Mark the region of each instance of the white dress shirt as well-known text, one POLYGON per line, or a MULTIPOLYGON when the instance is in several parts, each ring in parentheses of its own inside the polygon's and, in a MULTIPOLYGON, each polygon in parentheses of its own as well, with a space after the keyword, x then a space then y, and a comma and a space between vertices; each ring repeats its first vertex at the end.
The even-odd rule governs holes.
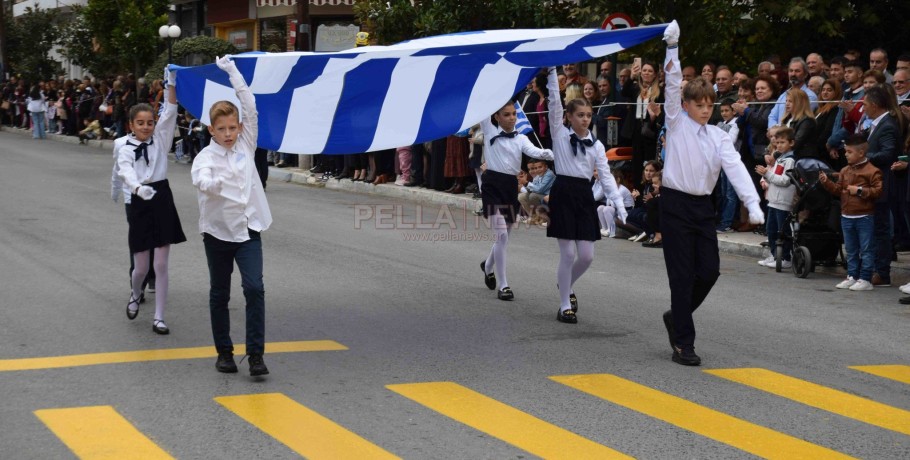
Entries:
POLYGON ((573 133, 570 129, 563 125, 563 110, 555 68, 550 68, 547 86, 549 93, 549 122, 553 147, 552 149, 555 160, 555 171, 557 175, 570 176, 590 180, 593 176, 594 170, 598 170, 598 179, 602 186, 605 193, 618 207, 622 207, 622 200, 609 166, 603 144, 594 138, 590 130, 583 136, 577 136, 581 139, 588 139, 593 142, 593 146, 584 148, 585 154, 581 152, 581 144, 579 144, 579 151, 576 155, 570 141, 570 137, 573 133))
POLYGON ((200 211, 199 228, 200 233, 207 233, 220 240, 230 242, 244 242, 250 239, 248 229, 260 232, 267 230, 273 221, 270 210, 254 161, 258 131, 258 116, 254 97, 238 71, 229 76, 241 105, 243 123, 241 132, 231 149, 226 149, 214 140, 195 157, 191 172, 193 185, 197 187, 198 202, 200 211), (217 179, 221 179, 221 188, 216 195, 210 188, 217 179))
POLYGON ((504 174, 517 175, 521 167, 522 153, 534 158, 553 161, 552 151, 538 148, 523 134, 517 133, 513 138, 503 137, 496 138, 495 143, 490 144, 493 138, 504 131, 494 125, 488 116, 480 122, 484 143, 484 157, 487 169, 504 174))
POLYGON ((681 81, 682 77, 677 48, 668 48, 665 63, 665 116, 667 129, 666 138, 666 159, 662 180, 663 185, 671 189, 697 196, 707 196, 712 193, 722 168, 731 182, 737 194, 746 206, 758 203, 759 198, 751 179, 728 134, 716 126, 700 124, 682 111, 681 81))
POLYGON ((133 137, 132 133, 114 140, 113 155, 114 162, 112 170, 111 187, 112 185, 111 193, 112 201, 117 202, 119 197, 122 193, 124 201, 124 204, 131 204, 131 191, 119 175, 119 151, 126 143, 129 138, 133 137))
POLYGON ((125 184, 133 194, 140 185, 161 181, 166 179, 168 163, 168 153, 172 144, 176 125, 177 105, 165 102, 165 108, 158 120, 151 138, 151 144, 147 146, 148 165, 144 158, 135 160, 135 150, 142 142, 135 137, 130 137, 119 150, 118 160, 119 174, 125 184))

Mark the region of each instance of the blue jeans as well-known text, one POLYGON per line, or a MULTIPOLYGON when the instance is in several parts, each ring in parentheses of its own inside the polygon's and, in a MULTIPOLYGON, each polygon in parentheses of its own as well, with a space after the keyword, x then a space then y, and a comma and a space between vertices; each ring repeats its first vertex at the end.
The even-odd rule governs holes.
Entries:
POLYGON ((722 170, 720 177, 720 197, 721 205, 719 209, 720 221, 717 228, 723 230, 731 227, 733 222, 736 211, 739 205, 739 200, 733 185, 722 170))
POLYGON ((873 237, 874 227, 874 219, 872 215, 855 218, 841 217, 841 223, 847 257, 847 265, 848 275, 856 279, 871 281, 875 259, 875 246, 873 237))
POLYGON ((215 346, 218 352, 233 352, 233 345, 230 335, 230 317, 228 307, 230 296, 231 278, 235 260, 241 275, 241 283, 246 301, 246 340, 247 354, 262 354, 264 349, 265 317, 262 246, 259 233, 249 229, 250 240, 240 243, 222 241, 206 233, 203 238, 210 274, 210 308, 212 329, 215 346))
MULTIPOLYGON (((787 236, 791 236, 791 231, 788 224, 785 228, 784 224, 789 212, 771 207, 769 205, 766 224, 766 230, 769 244, 769 248, 771 255, 776 257, 777 241, 782 231, 787 236)), ((782 250, 783 250, 782 260, 790 261, 792 252, 792 239, 786 238, 785 237, 782 250)))
POLYGON ((45 112, 31 112, 32 123, 33 127, 33 138, 38 139, 46 139, 46 132, 45 125, 46 121, 45 116, 45 112))

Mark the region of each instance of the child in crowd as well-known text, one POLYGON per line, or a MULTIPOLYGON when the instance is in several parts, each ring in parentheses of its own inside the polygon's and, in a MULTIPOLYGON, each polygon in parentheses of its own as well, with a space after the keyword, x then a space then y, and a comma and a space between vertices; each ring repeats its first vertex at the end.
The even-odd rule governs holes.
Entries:
POLYGON ((254 97, 234 62, 227 57, 216 59, 217 66, 227 73, 241 105, 241 115, 233 103, 226 101, 215 102, 210 109, 212 143, 201 151, 194 160, 191 172, 193 185, 197 187, 200 213, 199 230, 202 234, 210 275, 210 290, 209 301, 213 336, 218 356, 216 363, 217 372, 234 373, 238 370, 233 358, 233 345, 230 335, 230 319, 228 307, 234 261, 239 268, 246 305, 246 349, 251 377, 270 373, 263 360, 265 337, 265 314, 262 243, 260 233, 266 231, 272 222, 269 206, 254 161, 258 131, 258 116, 254 97))
MULTIPOLYGON (((777 258, 777 241, 782 231, 789 237, 791 229, 783 227, 787 216, 793 208, 793 203, 796 192, 796 187, 786 173, 794 167, 795 161, 793 148, 795 144, 795 131, 789 127, 776 130, 773 141, 777 154, 777 158, 774 164, 769 167, 760 164, 755 167, 755 172, 762 176, 767 185, 766 198, 768 202, 768 210, 766 226, 770 255, 766 258, 758 261, 759 265, 775 269, 777 258)), ((782 247, 781 268, 791 268, 792 239, 784 238, 782 247)))
MULTIPOLYGON (((604 237, 612 237, 616 238, 617 233, 616 228, 616 220, 617 212, 616 208, 612 202, 606 202, 602 185, 597 180, 597 172, 595 169, 595 181, 593 185, 594 200, 598 202, 597 211, 601 226, 600 234, 604 237)), ((632 194, 624 184, 625 180, 621 172, 615 171, 613 175, 621 196, 623 200, 623 204, 627 213, 632 211, 634 204, 634 200, 632 194)))
POLYGON ((590 103, 583 98, 570 100, 565 109, 569 127, 562 123, 564 111, 559 95, 559 86, 555 67, 551 67, 548 74, 549 110, 549 122, 555 160, 556 177, 548 200, 550 221, 547 228, 547 236, 558 240, 560 259, 557 271, 557 285, 560 297, 560 304, 557 314, 557 321, 573 324, 577 322, 578 302, 573 290, 574 283, 581 277, 593 262, 595 241, 600 239, 599 225, 592 188, 590 181, 596 168, 605 194, 617 209, 620 220, 625 222, 627 215, 623 201, 607 162, 603 144, 594 138, 589 128, 593 115, 593 109, 590 103))
POLYGON ((541 207, 544 203, 544 199, 549 193, 556 176, 548 167, 547 162, 539 159, 532 158, 527 164, 532 179, 520 192, 518 198, 522 208, 525 214, 530 217, 529 222, 533 225, 538 224, 546 213, 541 207))
POLYGON ((847 165, 839 173, 837 182, 831 181, 823 171, 819 175, 819 182, 830 193, 841 198, 841 224, 847 256, 847 278, 835 286, 839 289, 849 289, 853 291, 865 291, 874 289, 871 280, 873 274, 875 249, 873 235, 875 202, 882 192, 882 172, 866 158, 867 143, 863 135, 857 134, 848 138, 845 145, 847 165))
POLYGON ((481 177, 482 214, 487 218, 495 236, 493 245, 487 259, 479 264, 484 273, 485 285, 491 290, 496 289, 499 300, 511 300, 515 297, 507 281, 507 250, 511 226, 515 223, 521 207, 518 199, 519 183, 517 176, 521 170, 522 154, 541 159, 552 160, 553 156, 551 150, 536 148, 526 136, 515 130, 517 119, 517 109, 511 100, 492 116, 498 125, 494 125, 489 117, 483 119, 479 125, 483 133, 484 147, 485 169, 481 177))
POLYGON ((80 144, 84 144, 86 140, 100 139, 101 135, 101 125, 99 121, 91 117, 86 117, 83 121, 85 128, 78 133, 80 144))
POLYGON ((169 288, 168 265, 170 245, 186 241, 166 175, 168 162, 168 151, 171 145, 176 124, 177 108, 174 74, 167 71, 169 86, 163 112, 157 122, 152 107, 144 103, 133 106, 129 113, 129 123, 133 136, 129 137, 119 151, 118 158, 119 175, 131 194, 129 213, 129 246, 134 259, 131 295, 126 309, 127 317, 132 320, 136 318, 142 296, 142 287, 149 268, 151 253, 154 252, 154 268, 156 284, 156 306, 152 328, 155 333, 165 335, 170 333, 163 317, 169 288))
POLYGON ((718 126, 706 126, 713 112, 713 105, 716 95, 710 83, 701 77, 692 79, 681 92, 682 75, 677 46, 679 35, 679 25, 674 21, 665 29, 664 39, 668 44, 664 68, 666 72, 666 98, 665 109, 667 132, 667 153, 661 189, 660 219, 663 236, 663 247, 671 294, 671 310, 664 313, 663 318, 673 353, 673 361, 684 365, 697 366, 702 362, 694 350, 695 331, 692 314, 704 301, 719 276, 719 254, 715 222, 715 212, 711 196, 721 169, 726 173, 734 188, 748 209, 750 222, 757 225, 764 222, 764 216, 759 206, 759 198, 747 171, 729 137, 718 126))
POLYGON ((652 232, 650 238, 646 241, 642 243, 642 247, 655 248, 663 248, 663 241, 660 223, 660 194, 662 183, 663 171, 657 171, 652 176, 652 196, 645 206, 646 210, 647 228, 652 232))
MULTIPOLYGON (((719 222, 717 226, 717 233, 728 233, 733 231, 732 226, 736 211, 739 207, 739 202, 735 191, 723 170, 720 176, 720 191, 719 222)), ((733 101, 729 99, 724 99, 720 104, 720 113, 723 120, 719 122, 717 126, 727 133, 733 143, 736 150, 740 150, 739 131, 736 114, 732 107, 733 101)))

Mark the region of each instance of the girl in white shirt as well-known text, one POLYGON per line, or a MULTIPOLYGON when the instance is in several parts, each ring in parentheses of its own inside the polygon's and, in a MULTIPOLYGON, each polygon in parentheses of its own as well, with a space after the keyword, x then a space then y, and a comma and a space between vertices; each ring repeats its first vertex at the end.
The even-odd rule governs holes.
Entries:
POLYGON ((593 261, 594 241, 601 239, 596 208, 590 181, 596 169, 605 194, 615 205, 620 219, 624 222, 627 215, 623 202, 606 159, 604 145, 594 138, 588 127, 594 114, 591 105, 586 99, 576 99, 568 102, 566 109, 569 127, 563 126, 563 108, 559 98, 559 91, 556 69, 551 66, 548 77, 550 131, 553 142, 556 178, 549 196, 550 222, 547 228, 547 236, 558 239, 560 254, 557 279, 561 303, 556 320, 567 323, 576 323, 577 299, 574 294, 573 285, 588 268, 593 261))
POLYGON ((129 114, 129 121, 134 137, 129 138, 119 151, 118 160, 119 174, 128 190, 132 193, 129 219, 129 246, 134 259, 131 296, 127 306, 127 317, 132 320, 137 317, 142 291, 142 283, 148 272, 150 253, 154 250, 154 269, 156 281, 156 308, 153 321, 153 331, 162 335, 170 333, 163 316, 168 294, 168 261, 170 245, 186 241, 166 176, 169 150, 172 142, 176 124, 177 108, 174 73, 168 72, 168 93, 164 109, 156 123, 153 108, 147 104, 138 104, 132 107, 129 114))
POLYGON ((234 262, 239 268, 246 305, 246 344, 250 375, 257 376, 270 373, 263 361, 265 325, 262 245, 260 234, 269 228, 272 219, 262 183, 258 175, 254 161, 258 131, 258 123, 255 99, 235 63, 226 57, 216 59, 217 66, 226 72, 241 104, 242 120, 236 106, 228 101, 217 102, 211 106, 209 131, 212 135, 212 142, 195 157, 191 172, 193 185, 197 187, 200 213, 199 230, 203 237, 210 274, 210 311, 213 336, 218 355, 216 370, 226 373, 237 372, 230 333, 230 319, 228 307, 234 262))

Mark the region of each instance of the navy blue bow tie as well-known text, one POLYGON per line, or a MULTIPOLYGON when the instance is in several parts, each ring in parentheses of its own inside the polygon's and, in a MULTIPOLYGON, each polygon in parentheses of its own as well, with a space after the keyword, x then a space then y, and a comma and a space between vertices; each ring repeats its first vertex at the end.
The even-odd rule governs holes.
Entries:
POLYGON ((579 146, 580 146, 582 155, 586 155, 585 147, 590 147, 594 145, 593 141, 587 138, 583 139, 579 139, 575 133, 572 133, 570 137, 570 142, 573 148, 573 154, 577 156, 579 146))
POLYGON ((505 131, 500 131, 500 133, 495 136, 490 140, 490 144, 491 146, 494 144, 495 140, 502 137, 507 138, 514 138, 518 133, 519 132, 515 131, 508 133, 503 132, 505 131))
POLYGON ((135 159, 137 162, 140 158, 144 158, 147 165, 149 165, 149 160, 147 151, 147 147, 153 144, 153 140, 151 140, 147 143, 143 142, 134 150, 135 154, 135 159))

